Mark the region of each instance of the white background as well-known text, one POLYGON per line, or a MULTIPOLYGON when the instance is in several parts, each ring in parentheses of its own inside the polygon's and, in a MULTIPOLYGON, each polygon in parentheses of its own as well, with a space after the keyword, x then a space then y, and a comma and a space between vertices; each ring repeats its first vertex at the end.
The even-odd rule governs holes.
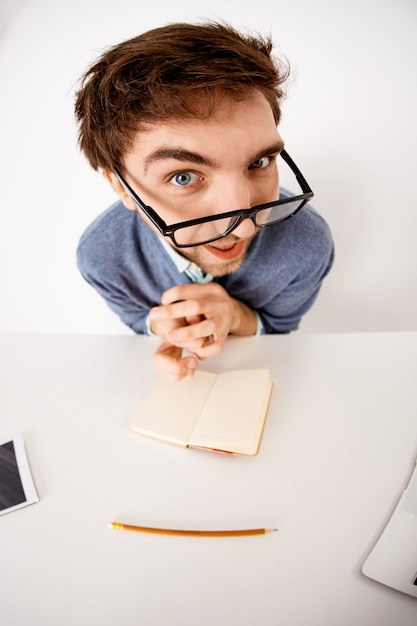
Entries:
POLYGON ((0 221, 0 331, 130 333, 79 275, 75 262, 75 250, 79 236, 92 219, 116 198, 101 175, 91 170, 77 148, 73 109, 74 87, 82 72, 105 48, 154 27, 175 21, 197 21, 204 18, 223 19, 238 27, 272 34, 277 53, 287 56, 294 70, 280 129, 289 150, 315 192, 314 204, 332 226, 338 258, 313 310, 303 319, 302 332, 405 330, 417 329, 417 218, 416 185, 417 105, 416 82, 417 50, 417 2, 413 0, 221 0, 153 0, 145 3, 138 0, 0 0, 0 129, 1 151, 0 221))

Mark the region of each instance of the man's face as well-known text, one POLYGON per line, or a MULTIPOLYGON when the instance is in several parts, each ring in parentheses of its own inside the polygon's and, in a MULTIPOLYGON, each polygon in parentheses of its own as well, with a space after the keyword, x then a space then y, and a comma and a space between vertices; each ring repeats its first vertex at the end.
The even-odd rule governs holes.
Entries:
MULTIPOLYGON (((279 195, 279 182, 275 159, 283 148, 283 142, 277 130, 271 108, 264 96, 257 92, 254 96, 240 102, 225 100, 215 114, 204 120, 187 119, 170 121, 150 126, 137 134, 131 150, 124 159, 127 180, 140 197, 158 213, 167 224, 171 224, 235 210, 246 209, 256 205, 276 200, 279 195)), ((251 220, 246 219, 229 235, 212 243, 178 250, 184 256, 198 265, 202 270, 215 276, 221 276, 237 270, 244 261, 249 245, 257 231, 251 220)), ((147 219, 128 197, 123 197, 126 207, 138 210, 142 218, 149 223, 147 219)))

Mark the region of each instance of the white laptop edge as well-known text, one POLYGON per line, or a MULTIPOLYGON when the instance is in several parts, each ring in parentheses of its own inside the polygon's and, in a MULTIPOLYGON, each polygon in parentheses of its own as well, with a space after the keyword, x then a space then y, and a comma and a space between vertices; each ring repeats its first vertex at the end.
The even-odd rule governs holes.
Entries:
POLYGON ((380 583, 417 598, 417 461, 407 486, 382 533, 362 566, 362 574, 380 583))

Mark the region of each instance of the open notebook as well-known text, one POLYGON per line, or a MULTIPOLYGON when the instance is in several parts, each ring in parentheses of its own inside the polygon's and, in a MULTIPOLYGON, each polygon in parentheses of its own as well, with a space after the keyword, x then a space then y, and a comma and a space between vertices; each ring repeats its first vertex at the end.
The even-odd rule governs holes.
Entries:
POLYGON ((130 424, 132 430, 137 433, 189 448, 198 448, 231 454, 254 455, 258 452, 267 414, 272 388, 272 382, 269 370, 264 369, 227 371, 220 374, 198 370, 191 379, 178 382, 161 377, 150 391, 130 424))
POLYGON ((389 521, 377 542, 363 565, 362 570, 365 575, 381 583, 410 595, 417 597, 417 462, 407 487, 404 491, 389 521))
POLYGON ((267 414, 272 387, 272 380, 268 369, 228 371, 218 374, 198 370, 191 379, 176 382, 161 377, 150 391, 131 422, 131 429, 136 433, 159 439, 163 441, 188 447, 198 448, 231 454, 254 455, 258 452, 267 414))

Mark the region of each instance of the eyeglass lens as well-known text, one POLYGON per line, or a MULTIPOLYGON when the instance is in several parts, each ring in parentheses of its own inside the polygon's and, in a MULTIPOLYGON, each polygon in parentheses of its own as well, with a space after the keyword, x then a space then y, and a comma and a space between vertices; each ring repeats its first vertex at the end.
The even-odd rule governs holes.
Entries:
MULTIPOLYGON (((225 217, 195 225, 179 228, 174 232, 175 244, 179 246, 196 245, 200 245, 220 238, 231 232, 239 223, 241 218, 235 217, 225 217)), ((257 227, 263 227, 274 223, 283 221, 297 211, 306 200, 298 199, 264 209, 257 212, 253 218, 254 222, 257 227)))

